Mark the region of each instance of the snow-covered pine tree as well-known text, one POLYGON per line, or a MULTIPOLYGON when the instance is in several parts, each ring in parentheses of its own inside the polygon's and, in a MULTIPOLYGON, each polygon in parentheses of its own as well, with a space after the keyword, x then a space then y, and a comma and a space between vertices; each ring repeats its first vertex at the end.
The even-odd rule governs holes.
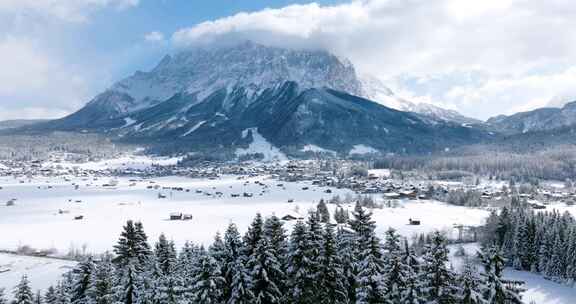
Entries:
POLYGON ((125 266, 120 269, 117 274, 117 282, 114 288, 114 297, 116 303, 129 304, 135 304, 140 303, 141 297, 141 291, 143 291, 141 287, 141 278, 139 275, 139 271, 136 270, 136 265, 139 263, 136 257, 128 261, 125 266))
POLYGON ((428 300, 440 304, 447 304, 456 303, 456 295, 457 291, 455 281, 455 274, 447 267, 448 259, 448 251, 445 238, 440 232, 437 231, 433 233, 430 244, 425 247, 425 253, 423 257, 422 274, 422 280, 428 300))
POLYGON ((311 239, 309 236, 308 227, 302 221, 298 221, 293 228, 290 241, 288 268, 288 283, 290 294, 285 296, 296 303, 314 303, 316 295, 315 292, 317 287, 317 283, 314 272, 317 267, 316 262, 310 254, 312 252, 310 243, 311 239))
POLYGON ((13 294, 13 299, 12 303, 15 304, 33 304, 34 302, 34 296, 30 287, 30 283, 26 275, 24 275, 21 279, 17 286, 15 288, 13 294))
POLYGON ((505 261, 500 251, 497 247, 494 246, 486 249, 484 253, 479 253, 479 257, 484 265, 484 270, 482 284, 484 285, 483 292, 484 298, 488 304, 523 304, 520 293, 524 290, 520 287, 524 282, 505 280, 502 277, 502 272, 504 268, 505 261))
POLYGON ((407 265, 404 265, 401 254, 400 237, 393 228, 389 228, 386 232, 384 246, 385 253, 384 257, 385 265, 384 286, 387 301, 391 303, 399 303, 402 297, 402 293, 406 288, 406 282, 408 273, 407 265))
POLYGON ((384 277, 384 261, 382 255, 380 241, 375 233, 375 223, 372 219, 370 212, 366 212, 358 202, 353 213, 353 218, 350 223, 356 234, 358 250, 358 259, 355 268, 358 269, 356 291, 356 303, 361 304, 385 303, 385 293, 383 281, 384 277))
POLYGON ((405 239, 402 256, 402 262, 404 269, 404 288, 401 292, 400 304, 423 304, 427 302, 424 296, 424 292, 420 280, 420 263, 413 250, 409 245, 407 240, 405 239))
MULTIPOLYGON (((112 256, 106 253, 95 266, 90 280, 90 284, 86 292, 89 304, 113 304, 114 268, 112 264, 112 256)), ((46 294, 46 301, 48 304, 48 293, 50 293, 50 288, 46 294)))
POLYGON ((342 207, 339 207, 335 210, 334 215, 334 220, 339 224, 344 224, 348 222, 349 220, 349 216, 348 211, 343 209, 342 207))
POLYGON ((257 243, 253 253, 249 258, 248 265, 248 270, 250 268, 252 293, 254 294, 254 303, 259 304, 274 304, 281 303, 283 296, 283 294, 278 285, 279 278, 283 277, 282 267, 276 258, 276 254, 273 248, 267 239, 268 238, 261 238, 259 242, 257 243))
POLYGON ((150 248, 147 242, 147 237, 143 230, 143 225, 139 222, 135 223, 129 219, 124 227, 118 242, 114 247, 114 252, 116 255, 114 262, 118 265, 122 267, 134 262, 134 258, 139 262, 135 265, 137 270, 145 265, 147 260, 150 255, 150 248))
POLYGON ((338 255, 336 240, 333 225, 327 224, 325 227, 323 237, 323 248, 321 256, 319 258, 319 275, 318 280, 320 288, 318 291, 319 294, 318 299, 320 304, 344 304, 348 303, 348 294, 347 281, 345 276, 343 267, 338 255))
POLYGON ((353 231, 343 227, 339 227, 336 235, 337 247, 337 254, 340 260, 342 267, 345 286, 347 290, 347 297, 351 304, 356 302, 356 279, 357 271, 356 267, 357 265, 356 260, 357 254, 356 237, 353 231))
MULTIPOLYGON (((57 297, 56 290, 53 286, 49 286, 51 287, 48 287, 45 294, 44 295, 44 302, 47 304, 57 304, 57 297)), ((0 303, 3 304, 7 304, 5 303, 0 303)), ((110 303, 106 303, 104 304, 108 304, 110 303)), ((92 302, 95 303, 97 302, 92 302)))
POLYGON ((482 292, 485 287, 481 285, 483 284, 478 276, 476 267, 470 259, 466 258, 464 264, 462 272, 458 278, 460 287, 459 298, 459 303, 464 304, 485 304, 486 302, 482 296, 482 292))
POLYGON ((222 296, 222 287, 225 281, 220 272, 220 268, 215 259, 209 253, 203 253, 198 259, 196 263, 196 272, 192 280, 192 295, 191 302, 197 304, 211 304, 222 303, 218 301, 222 296))
POLYGON ((70 297, 72 304, 86 304, 88 300, 87 292, 91 284, 92 276, 95 270, 95 266, 92 256, 86 258, 75 267, 72 271, 73 278, 72 293, 70 297))
POLYGON ((286 290, 287 279, 286 275, 287 271, 288 247, 288 243, 286 233, 283 222, 277 216, 273 215, 265 220, 263 230, 263 236, 269 241, 270 245, 273 249, 276 254, 276 258, 279 264, 282 271, 282 275, 277 279, 277 285, 280 290, 286 290))
POLYGON ((330 213, 326 204, 324 200, 322 199, 321 199, 318 204, 317 207, 317 212, 320 218, 320 221, 324 223, 329 223, 330 221, 330 213))
POLYGON ((231 298, 233 281, 238 266, 245 267, 244 263, 245 259, 242 252, 243 246, 241 238, 237 228, 235 224, 231 223, 227 228, 224 235, 223 246, 223 253, 221 265, 221 272, 225 282, 223 290, 223 296, 224 302, 228 301, 231 298))
POLYGON ((250 257, 254 252, 256 247, 259 242, 263 237, 263 220, 261 214, 257 213, 253 221, 249 227, 244 237, 245 256, 250 257))
POLYGON ((240 255, 233 264, 229 264, 229 272, 232 276, 232 280, 229 286, 230 294, 227 298, 226 304, 249 304, 254 303, 254 295, 252 291, 251 280, 250 274, 247 271, 245 264, 244 257, 240 255))
POLYGON ((172 273, 176 265, 177 257, 175 246, 173 241, 168 241, 165 235, 161 234, 158 241, 155 245, 154 253, 156 258, 156 262, 157 262, 160 269, 164 275, 168 275, 172 273))
POLYGON ((8 301, 6 297, 4 288, 0 288, 0 304, 8 304, 8 301))
POLYGON ((42 304, 44 303, 42 294, 40 290, 37 290, 36 294, 35 292, 34 300, 34 304, 42 304))

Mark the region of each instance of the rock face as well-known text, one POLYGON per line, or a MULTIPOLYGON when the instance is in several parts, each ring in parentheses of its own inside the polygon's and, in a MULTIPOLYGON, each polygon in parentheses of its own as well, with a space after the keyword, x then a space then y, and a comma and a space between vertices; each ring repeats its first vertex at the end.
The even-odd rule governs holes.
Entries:
POLYGON ((101 132, 129 141, 186 145, 195 149, 222 147, 226 148, 245 147, 254 141, 253 131, 275 146, 287 151, 300 151, 304 145, 313 145, 332 151, 347 153, 358 145, 370 147, 367 151, 423 153, 489 138, 488 133, 448 119, 399 111, 357 96, 369 96, 374 90, 358 79, 353 66, 348 62, 324 51, 294 50, 268 47, 248 42, 237 46, 189 50, 165 58, 151 72, 139 72, 119 82, 95 98, 79 111, 65 118, 36 126, 44 129, 101 132))
POLYGON ((508 134, 518 134, 542 131, 548 131, 573 126, 576 124, 576 101, 565 104, 562 108, 542 108, 531 111, 518 113, 508 116, 503 115, 494 117, 487 120, 487 124, 499 131, 508 134))

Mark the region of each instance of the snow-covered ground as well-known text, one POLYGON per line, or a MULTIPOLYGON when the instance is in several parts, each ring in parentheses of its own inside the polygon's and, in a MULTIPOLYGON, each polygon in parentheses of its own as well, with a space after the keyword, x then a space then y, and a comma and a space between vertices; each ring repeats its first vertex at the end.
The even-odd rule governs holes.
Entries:
POLYGON ((249 154, 253 154, 260 153, 264 155, 262 161, 266 162, 275 161, 284 161, 288 159, 284 153, 279 149, 266 140, 258 131, 257 128, 251 128, 243 130, 242 135, 243 138, 247 138, 249 130, 251 132, 253 141, 250 144, 248 148, 238 148, 235 154, 238 156, 249 154))
MULTIPOLYGON (((571 304, 576 302, 576 288, 556 283, 545 279, 540 275, 524 271, 519 271, 509 268, 504 271, 504 278, 511 280, 525 281, 523 287, 525 290, 522 295, 525 303, 531 303, 532 301, 537 304, 571 304)), ((449 247, 450 251, 450 264, 457 270, 461 270, 463 263, 463 258, 455 256, 456 249, 459 245, 453 245, 449 247)), ((466 254, 471 257, 474 257, 479 249, 479 245, 475 243, 463 244, 466 254)))
POLYGON ((357 154, 371 154, 378 153, 380 152, 376 149, 372 147, 366 145, 360 144, 361 145, 356 145, 351 149, 349 153, 350 155, 357 154))
POLYGON ((64 162, 47 162, 42 165, 45 167, 54 167, 66 169, 71 169, 76 168, 84 170, 128 169, 132 169, 143 170, 152 167, 153 165, 164 166, 176 165, 182 158, 178 157, 169 158, 161 157, 154 157, 144 156, 130 155, 117 158, 103 160, 95 162, 76 163, 64 162))
POLYGON ((0 289, 5 289, 7 296, 11 296, 11 292, 15 286, 20 280, 23 275, 27 275, 33 291, 40 290, 44 290, 55 283, 60 279, 62 274, 68 271, 75 266, 75 262, 49 258, 21 256, 12 254, 0 253, 0 289))
MULTIPOLYGON (((261 177, 245 180, 228 176, 218 179, 193 179, 181 177, 166 177, 150 180, 132 181, 128 178, 117 178, 118 185, 113 187, 103 187, 111 182, 108 178, 92 179, 38 178, 23 181, 5 177, 0 180, 0 231, 11 231, 0 238, 0 249, 14 249, 25 244, 37 249, 55 249, 64 254, 71 248, 79 249, 85 246, 89 252, 103 252, 110 249, 116 241, 124 223, 129 219, 141 220, 152 241, 162 232, 174 239, 179 247, 187 240, 209 244, 217 231, 223 232, 230 222, 235 222, 241 230, 245 230, 257 212, 267 215, 275 214, 281 217, 296 212, 304 216, 322 198, 328 199, 335 195, 345 196, 352 193, 348 190, 331 188, 332 193, 324 193, 328 188, 316 187, 307 182, 292 183, 282 182, 261 177), (190 221, 168 221, 171 212, 191 214, 195 217, 190 221), (162 189, 164 187, 181 187, 191 192, 162 189), (14 206, 7 206, 3 203, 11 199, 17 199, 14 206), (243 197, 243 192, 252 193, 254 197, 243 197), (263 182, 267 187, 256 184, 255 180, 263 182), (77 216, 85 217, 81 220, 73 220, 77 216), (146 189, 157 185, 160 189, 146 189), (158 198, 160 193, 167 198, 158 198), (216 192, 221 192, 222 196, 216 196, 216 192), (241 197, 230 197, 238 193, 241 197)), ((378 224, 378 232, 383 233, 390 225, 406 236, 438 229, 452 232, 452 224, 480 225, 488 214, 485 210, 454 206, 432 201, 404 201, 396 208, 374 209, 374 218, 378 224), (422 220, 420 226, 407 225, 409 218, 422 220)), ((352 212, 354 205, 344 206, 352 212)), ((335 205, 328 208, 333 212, 335 205)))

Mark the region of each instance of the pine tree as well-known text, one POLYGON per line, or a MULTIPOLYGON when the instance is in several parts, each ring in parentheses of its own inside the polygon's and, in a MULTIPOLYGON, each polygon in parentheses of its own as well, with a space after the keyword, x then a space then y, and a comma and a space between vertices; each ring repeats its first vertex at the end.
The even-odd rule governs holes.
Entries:
POLYGON ((3 288, 0 288, 0 304, 8 304, 8 301, 5 296, 5 292, 3 288))
POLYGON ((193 279, 192 294, 192 302, 199 304, 208 304, 219 303, 218 301, 222 296, 222 286, 225 282, 220 272, 219 266, 213 257, 208 254, 204 254, 197 260, 196 273, 193 279))
POLYGON ((330 214, 327 206, 324 200, 322 199, 321 199, 318 204, 317 207, 317 212, 321 222, 325 223, 329 223, 330 221, 330 214))
POLYGON ((308 228, 303 222, 298 221, 294 227, 292 233, 290 243, 288 269, 288 283, 291 293, 287 297, 291 299, 296 303, 313 303, 316 295, 315 292, 317 283, 314 272, 317 267, 316 263, 311 255, 311 239, 309 236, 308 228))
POLYGON ((334 215, 334 220, 339 224, 344 224, 348 222, 349 220, 349 216, 348 211, 343 209, 342 207, 339 207, 335 210, 334 215))
POLYGON ((400 304, 422 304, 427 302, 424 296, 424 292, 420 280, 420 264, 417 257, 415 255, 413 250, 409 247, 407 239, 404 243, 404 248, 402 256, 402 264, 404 268, 404 290, 401 291, 401 295, 400 304))
POLYGON ((425 253, 423 257, 423 276, 422 281, 426 290, 427 296, 429 301, 434 301, 440 304, 447 304, 456 303, 456 297, 455 278, 454 274, 446 265, 448 261, 448 250, 446 247, 445 239, 440 232, 436 231, 433 234, 430 244, 426 246, 425 253))
POLYGON ((84 261, 80 262, 76 268, 72 272, 73 276, 73 280, 72 293, 70 297, 73 304, 83 304, 87 303, 87 291, 90 286, 92 277, 94 270, 95 266, 92 257, 87 257, 84 261))
POLYGON ((67 280, 58 283, 56 287, 56 299, 55 303, 62 304, 69 304, 71 303, 70 296, 70 291, 69 282, 67 282, 67 280))
POLYGON ((272 246, 266 238, 262 238, 256 246, 254 252, 250 257, 247 268, 251 270, 251 280, 252 292, 254 295, 254 303, 259 304, 274 304, 281 303, 283 295, 278 286, 278 279, 284 276, 280 264, 276 258, 276 254, 272 246))
POLYGON ((124 227, 124 229, 118 241, 118 244, 114 246, 114 253, 117 255, 114 261, 117 265, 126 266, 134 261, 132 259, 136 259, 138 263, 135 265, 137 270, 145 265, 147 260, 150 255, 150 249, 147 242, 147 238, 143 230, 142 224, 138 222, 134 223, 129 220, 124 227))
POLYGON ((251 256, 254 252, 256 247, 259 242, 263 237, 263 220, 261 214, 257 212, 257 214, 247 231, 244 237, 245 252, 245 256, 251 256))
POLYGON ((344 274, 344 270, 341 262, 338 256, 335 233, 332 225, 328 224, 325 228, 323 238, 323 249, 322 254, 319 259, 319 269, 320 267, 318 282, 319 289, 318 293, 319 303, 328 304, 343 304, 348 303, 348 294, 346 278, 344 274))
POLYGON ((479 258, 481 259, 485 269, 483 274, 484 278, 483 283, 485 286, 483 294, 487 304, 521 304, 522 302, 520 293, 523 291, 520 287, 523 283, 518 281, 511 281, 502 279, 502 272, 504 268, 504 259, 499 251, 495 246, 487 249, 485 253, 480 253, 479 258))
POLYGON ((350 303, 355 303, 356 299, 356 289, 357 281, 356 283, 357 273, 356 264, 357 250, 356 239, 355 234, 347 229, 339 228, 336 235, 337 243, 337 251, 342 267, 345 286, 347 290, 347 297, 350 303))
POLYGON ((124 304, 135 304, 139 303, 141 290, 140 285, 140 279, 136 270, 137 260, 128 261, 125 267, 123 267, 120 271, 117 284, 115 286, 115 296, 116 302, 124 304))
MULTIPOLYGON (((53 286, 49 286, 44 296, 44 302, 47 304, 57 304, 57 297, 56 290, 53 286)), ((7 304, 5 303, 0 303, 1 304, 7 304)), ((94 303, 96 302, 91 302, 94 303)))
MULTIPOLYGON (((113 299, 114 277, 113 275, 114 269, 112 263, 112 258, 108 253, 102 257, 101 261, 96 264, 90 280, 90 284, 86 292, 90 304, 113 304, 113 299)), ((53 302, 50 302, 46 299, 47 304, 53 302)), ((45 296, 48 297, 48 292, 45 296)))
POLYGON ((18 285, 15 287, 13 295, 14 299, 12 303, 17 304, 33 304, 34 302, 34 297, 30 287, 30 284, 26 275, 24 275, 18 285))
POLYGON ((230 265, 229 271, 232 276, 232 280, 229 286, 230 294, 227 298, 226 304, 248 304, 253 303, 254 299, 254 294, 252 293, 251 280, 250 275, 247 271, 243 257, 239 257, 239 258, 235 260, 234 264, 230 265))
MULTIPOLYGON (((236 271, 242 271, 243 275, 247 275, 245 269, 239 269, 245 267, 244 263, 246 259, 243 255, 242 248, 243 245, 236 225, 230 223, 224 235, 223 254, 221 265, 221 272, 225 282, 223 290, 223 298, 225 302, 231 300, 234 287, 234 281, 237 274, 236 271)), ((240 284, 235 288, 239 288, 238 292, 242 295, 244 290, 247 286, 243 284, 245 278, 240 273, 237 279, 241 280, 236 284, 240 284)))
POLYGON ((42 295, 40 290, 37 290, 37 291, 34 298, 34 304, 42 304, 44 303, 42 295))
POLYGON ((459 303, 464 304, 482 304, 486 303, 482 295, 483 286, 481 286, 481 282, 477 275, 475 267, 470 260, 466 259, 462 273, 459 277, 460 284, 461 288, 459 295, 459 303))
POLYGON ((402 293, 406 288, 406 276, 408 271, 407 266, 403 264, 401 253, 400 240, 394 229, 389 228, 386 232, 384 247, 386 254, 384 258, 385 264, 384 286, 386 293, 386 298, 388 302, 395 303, 399 303, 402 297, 402 293))
POLYGON ((357 304, 385 303, 385 291, 383 287, 384 263, 381 251, 380 241, 375 234, 375 222, 371 219, 372 214, 364 210, 358 202, 353 213, 354 218, 350 223, 356 234, 358 249, 359 254, 356 269, 358 269, 356 290, 357 304))
POLYGON ((168 275, 172 273, 174 269, 176 263, 177 257, 175 246, 173 241, 168 241, 165 235, 161 234, 158 241, 155 245, 154 253, 156 257, 156 260, 161 270, 164 275, 168 275))

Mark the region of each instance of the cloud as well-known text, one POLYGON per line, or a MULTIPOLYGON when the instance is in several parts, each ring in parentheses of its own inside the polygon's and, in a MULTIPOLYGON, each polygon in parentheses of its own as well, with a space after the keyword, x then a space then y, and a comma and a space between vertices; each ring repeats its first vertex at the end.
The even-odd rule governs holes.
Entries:
POLYGON ((65 21, 74 22, 82 22, 87 20, 89 14, 98 9, 106 7, 113 7, 119 9, 123 9, 135 6, 139 4, 139 0, 2 0, 0 3, 0 13, 12 15, 30 15, 54 18, 65 21))
POLYGON ((104 77, 98 70, 95 57, 91 62, 81 62, 71 59, 69 55, 78 52, 66 38, 76 37, 78 28, 82 28, 97 10, 108 8, 113 9, 123 9, 137 5, 139 0, 0 0, 0 68, 0 120, 23 118, 58 118, 80 108, 94 93, 94 89, 100 85, 104 77))
POLYGON ((55 118, 78 108, 83 100, 87 97, 87 85, 80 72, 69 66, 43 53, 37 42, 31 39, 8 36, 0 40, 0 67, 0 84, 0 120, 18 118, 55 118), (39 105, 44 103, 44 107, 39 105))
POLYGON ((361 71, 373 74, 393 84, 396 90, 408 92, 416 98, 429 100, 449 107, 453 106, 471 116, 484 118, 504 112, 544 105, 553 97, 569 89, 571 78, 566 73, 576 66, 576 34, 568 29, 576 28, 576 7, 571 0, 555 0, 543 2, 538 0, 492 0, 478 1, 456 0, 359 0, 347 3, 329 6, 315 4, 293 5, 282 8, 241 13, 179 30, 172 35, 172 40, 176 45, 185 47, 210 43, 228 43, 249 39, 263 44, 299 48, 323 48, 350 59, 361 71), (428 91, 414 90, 410 83, 401 80, 406 79, 442 79, 442 91, 432 88, 428 91), (464 83, 457 78, 467 74, 482 75, 472 82, 464 83), (544 85, 545 81, 555 81, 555 84, 544 85))
POLYGON ((164 40, 164 36, 163 33, 157 31, 153 31, 149 33, 147 33, 144 37, 144 39, 149 42, 159 42, 164 40))

